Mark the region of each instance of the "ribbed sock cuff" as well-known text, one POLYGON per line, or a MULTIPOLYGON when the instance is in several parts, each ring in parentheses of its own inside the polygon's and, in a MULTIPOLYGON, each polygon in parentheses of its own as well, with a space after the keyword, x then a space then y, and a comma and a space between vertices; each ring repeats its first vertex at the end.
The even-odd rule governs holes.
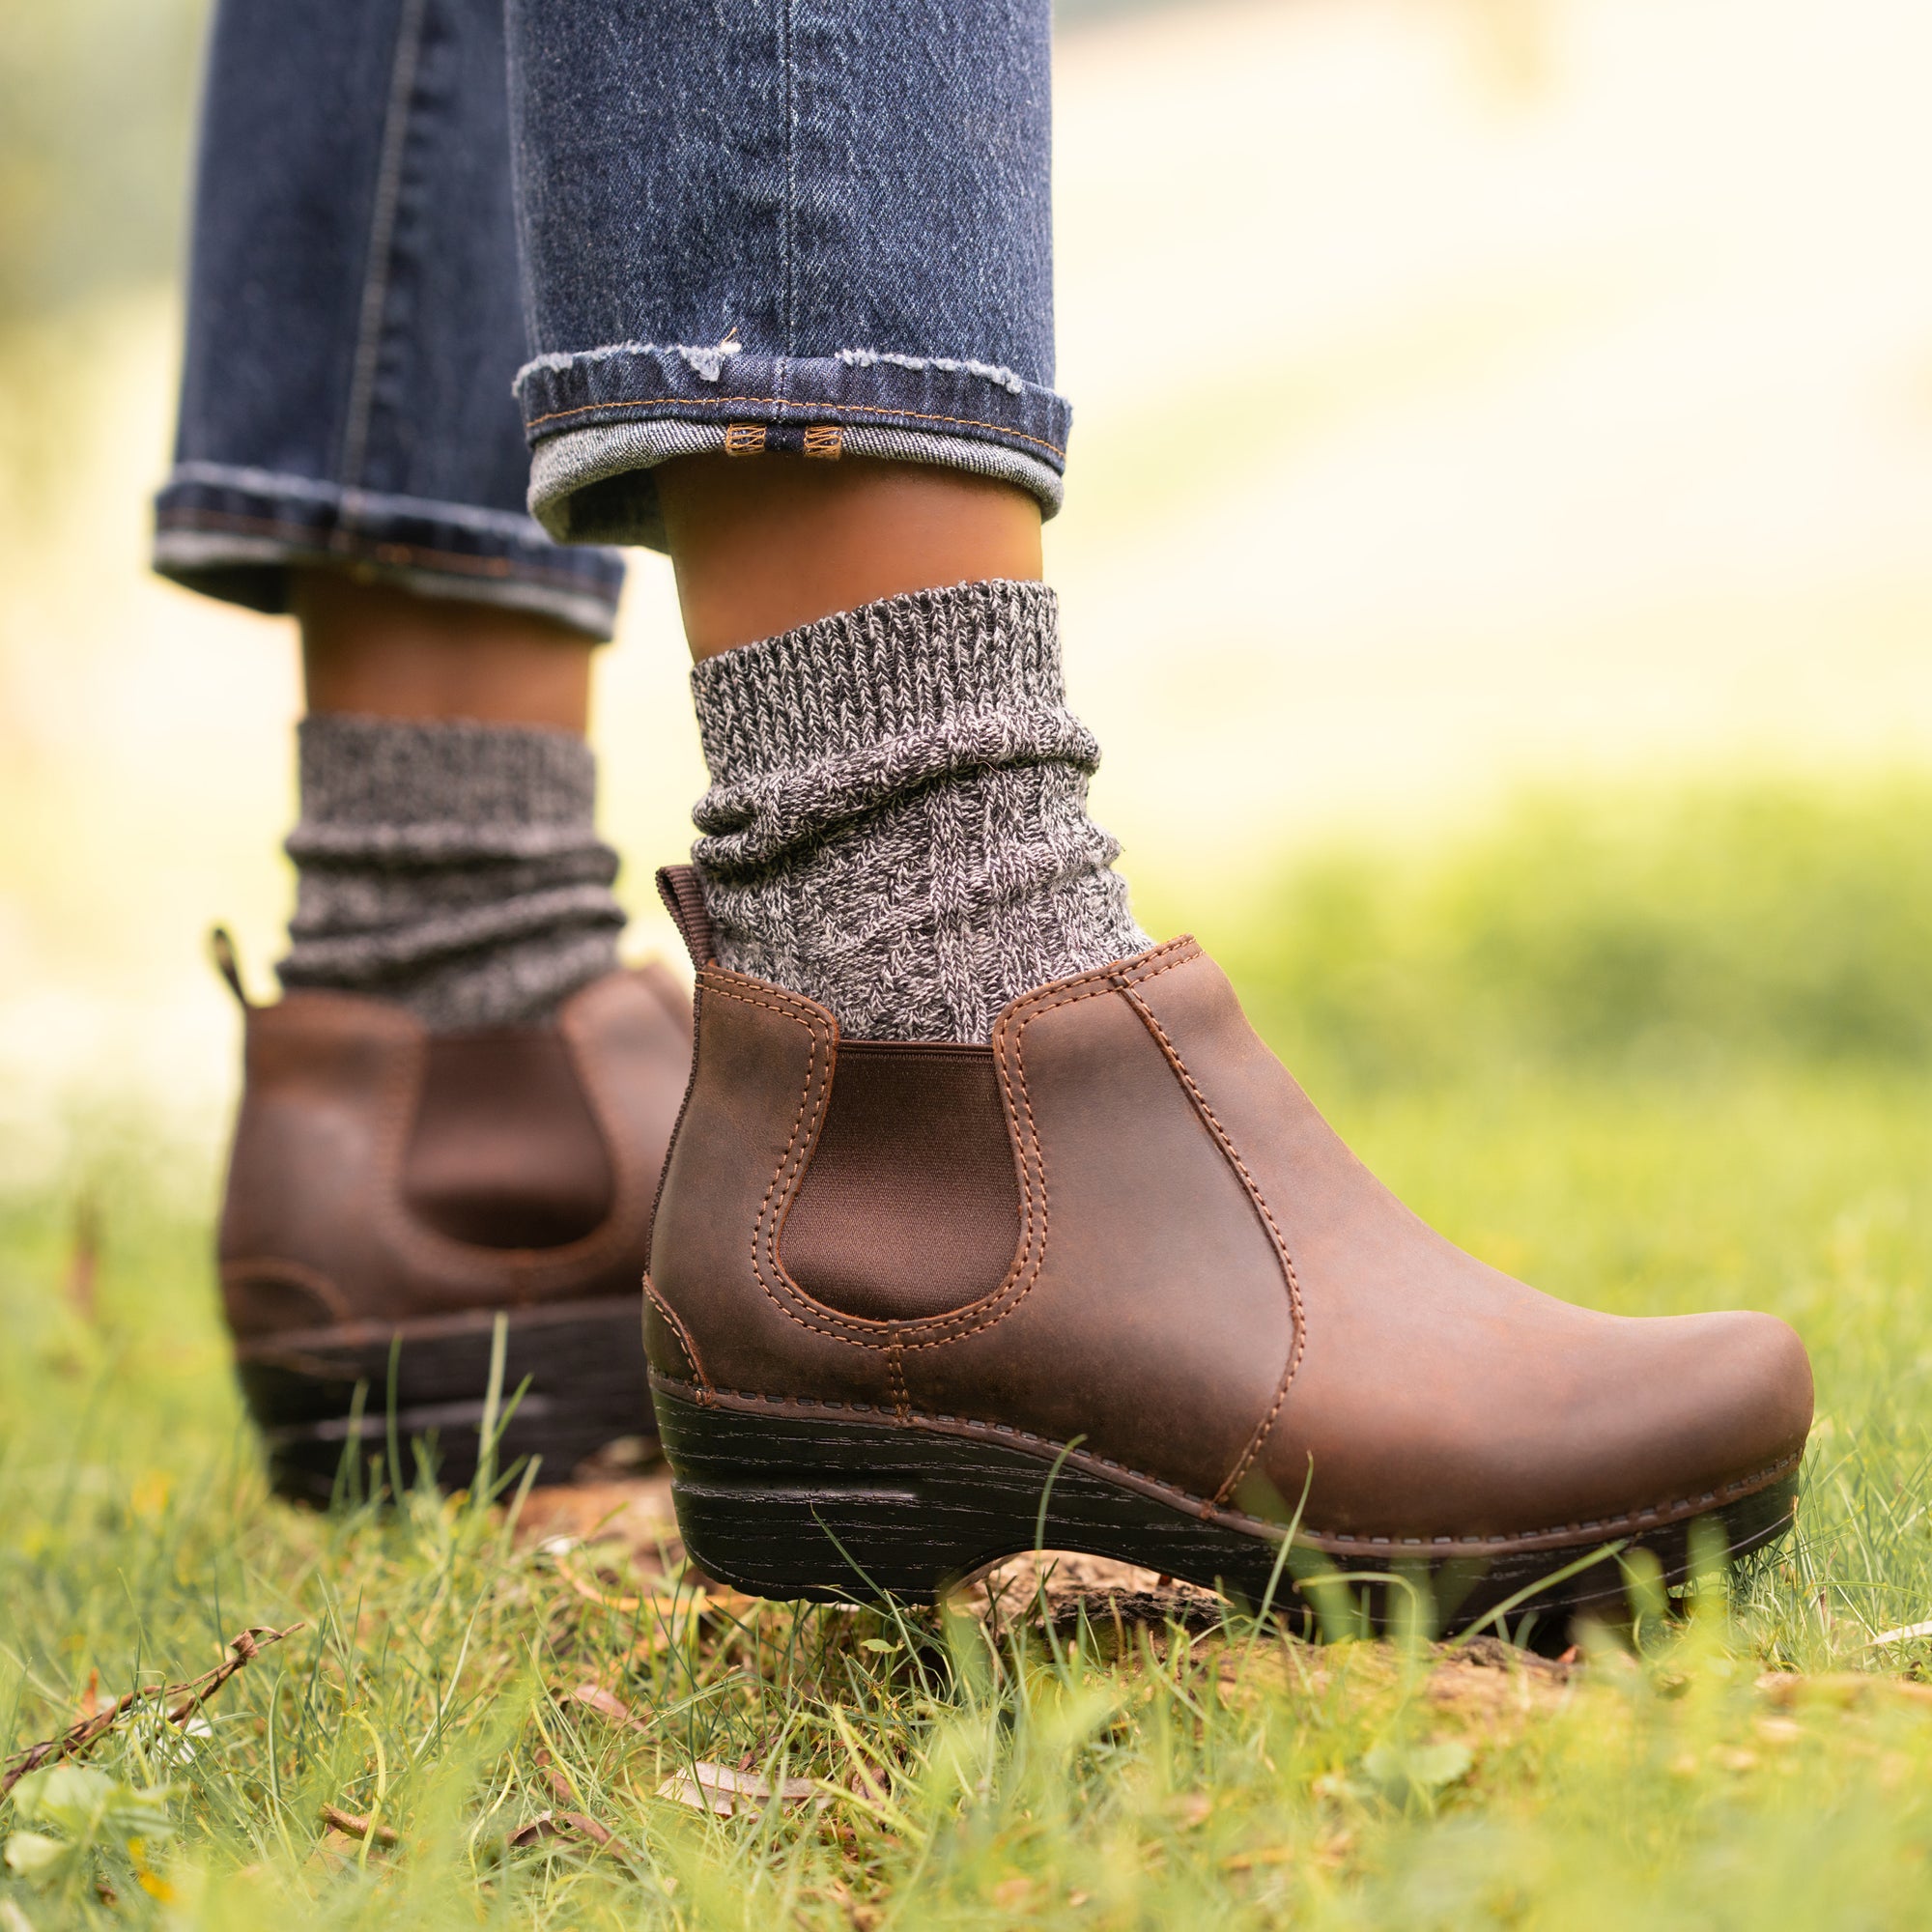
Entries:
POLYGON ((352 849, 359 855, 377 847, 422 858, 533 855, 581 838, 595 820, 596 756, 584 739, 561 729, 456 721, 417 722, 344 714, 315 714, 298 724, 300 818, 287 844, 296 861, 352 849))
POLYGON ((1035 984, 1138 952, 1148 943, 1127 911, 1124 883, 1110 869, 1117 844, 1085 814, 1086 782, 1099 760, 1096 740, 1064 703, 1054 594, 1038 583, 988 582, 887 599, 703 661, 693 671, 693 691, 713 784, 693 810, 701 836, 694 847, 723 962, 821 1000, 858 1037, 977 1040, 1005 1001, 1035 984))
POLYGON ((1083 781, 1098 766, 1098 741, 1064 702, 1055 594, 1042 584, 998 581, 895 596, 700 662, 693 670, 694 696, 712 786, 693 810, 699 831, 698 863, 720 876, 764 866, 867 813, 944 781, 979 771, 1050 765, 1083 781))
POLYGON ((964 713, 1062 711, 1065 707, 1055 593, 1041 582, 991 581, 894 596, 704 660, 693 668, 692 681, 704 754, 714 784, 726 785, 789 766, 810 764, 827 753, 920 731, 964 713))
POLYGON ((298 736, 302 816, 286 843, 298 867, 298 905, 281 977, 286 986, 359 991, 396 1000, 438 1030, 528 1023, 546 1018, 564 997, 616 966, 615 940, 624 919, 611 891, 617 857, 595 834, 595 754, 573 733, 537 727, 393 720, 330 714, 303 720, 298 736))

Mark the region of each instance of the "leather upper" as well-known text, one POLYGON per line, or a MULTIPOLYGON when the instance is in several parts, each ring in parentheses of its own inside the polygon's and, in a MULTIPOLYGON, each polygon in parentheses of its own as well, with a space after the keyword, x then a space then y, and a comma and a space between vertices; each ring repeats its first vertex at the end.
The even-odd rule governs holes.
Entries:
MULTIPOLYGON (((1318 1543, 1518 1546, 1688 1514, 1768 1480, 1801 1453, 1812 1413, 1809 1364, 1794 1333, 1775 1318, 1732 1313, 1634 1321, 1582 1310, 1537 1293, 1466 1255, 1412 1216, 1355 1160, 1249 1026, 1225 977, 1189 938, 1019 998, 997 1020, 988 1049, 1017 1182, 1018 1233, 1005 1272, 900 1266, 900 1301, 874 1268, 861 1299, 836 1308, 807 1293, 786 1265, 786 1223, 811 1167, 839 1072, 837 1022, 813 1002, 713 966, 699 973, 697 1048, 691 1095, 668 1160, 653 1245, 645 1338, 655 1371, 718 1398, 855 1405, 903 1420, 1028 1435, 1203 1509, 1283 1519, 1303 1501, 1303 1532, 1318 1543), (935 1308, 933 1273, 958 1282, 935 1308)), ((841 1186, 892 1190, 892 1120, 872 1096, 840 1139, 841 1186), (884 1144, 854 1151, 860 1130, 884 1144)))
POLYGON ((221 1278, 230 1325, 243 1344, 296 1331, 365 1321, 390 1322, 492 1308, 638 1293, 659 1173, 690 1068, 690 1011, 675 979, 657 964, 601 978, 564 1003, 553 1027, 440 1038, 393 1003, 346 994, 299 991, 245 1014, 245 1075, 218 1238, 221 1278))

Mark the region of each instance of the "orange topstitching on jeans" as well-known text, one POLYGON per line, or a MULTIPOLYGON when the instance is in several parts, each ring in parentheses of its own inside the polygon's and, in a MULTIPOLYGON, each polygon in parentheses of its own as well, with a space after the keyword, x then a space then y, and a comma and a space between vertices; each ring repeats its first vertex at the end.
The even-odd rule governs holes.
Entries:
POLYGON ((738 396, 711 398, 640 398, 582 405, 530 418, 526 425, 526 430, 573 416, 620 409, 662 409, 669 411, 706 407, 772 406, 803 412, 860 412, 983 430, 1028 441, 1064 459, 1065 447, 1000 424, 938 414, 850 403, 816 404, 790 398, 738 396))

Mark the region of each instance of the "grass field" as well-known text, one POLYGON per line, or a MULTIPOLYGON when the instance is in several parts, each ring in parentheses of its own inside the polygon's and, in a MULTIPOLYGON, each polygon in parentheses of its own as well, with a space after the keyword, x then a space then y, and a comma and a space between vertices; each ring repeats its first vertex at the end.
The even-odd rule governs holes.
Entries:
POLYGON ((304 1626, 241 1670, 184 1732, 143 1706, 86 1758, 97 1776, 30 1780, 0 1823, 16 1873, 0 1880, 0 1928, 145 1920, 200 1925, 1172 1926, 1874 1927, 1923 1923, 1932 1870, 1932 1638, 1874 1638, 1932 1617, 1932 783, 1908 779, 1849 793, 1767 786, 1527 803, 1491 833, 1433 854, 1335 854, 1204 928, 1318 1097, 1371 1163, 1460 1241, 1568 1297, 1629 1312, 1753 1305, 1785 1315, 1813 1347, 1821 1404, 1798 1537, 1739 1577, 1707 1577, 1670 1616, 1634 1577, 1634 1641, 1591 1636, 1570 1663, 1424 1641, 1305 1643, 1177 1599, 1151 1623, 1105 1594, 1051 1589, 1044 1622, 1020 1591, 1002 1616, 803 1609, 703 1596, 650 1561, 635 1535, 561 1535, 559 1516, 414 1492, 399 1511, 296 1514, 268 1501, 227 1373, 205 1261, 211 1177, 185 1176, 135 1128, 99 1136, 63 1188, 0 1206, 0 1682, 11 1749, 48 1736, 128 1689, 196 1678, 243 1627, 304 1626), (718 1816, 678 1799, 718 1784, 714 1766, 781 1793, 718 1816), (369 1823, 363 1835, 325 1825, 325 1806, 369 1823))

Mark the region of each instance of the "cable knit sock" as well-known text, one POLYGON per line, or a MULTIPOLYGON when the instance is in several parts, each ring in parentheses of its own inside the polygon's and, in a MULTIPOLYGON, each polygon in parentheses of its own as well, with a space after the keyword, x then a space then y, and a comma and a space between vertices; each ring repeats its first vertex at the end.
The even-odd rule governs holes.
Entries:
POLYGON ((1125 882, 1110 868, 1120 847, 1085 812, 1098 744, 1064 702, 1055 595, 1038 583, 992 582, 894 597, 698 663, 692 677, 711 787, 694 810, 700 837, 694 847, 722 963, 819 1000, 851 1037, 984 1041, 999 1009, 1021 991, 1140 952, 1150 943, 1129 915, 1125 882))
POLYGON ((279 976, 287 988, 332 988, 388 998, 415 1012, 434 1032, 531 1023, 547 1019, 565 997, 616 966, 616 939, 625 919, 611 890, 618 861, 594 829, 595 759, 588 746, 573 733, 546 728, 316 714, 299 725, 300 818, 285 848, 298 866, 297 908, 279 976))

